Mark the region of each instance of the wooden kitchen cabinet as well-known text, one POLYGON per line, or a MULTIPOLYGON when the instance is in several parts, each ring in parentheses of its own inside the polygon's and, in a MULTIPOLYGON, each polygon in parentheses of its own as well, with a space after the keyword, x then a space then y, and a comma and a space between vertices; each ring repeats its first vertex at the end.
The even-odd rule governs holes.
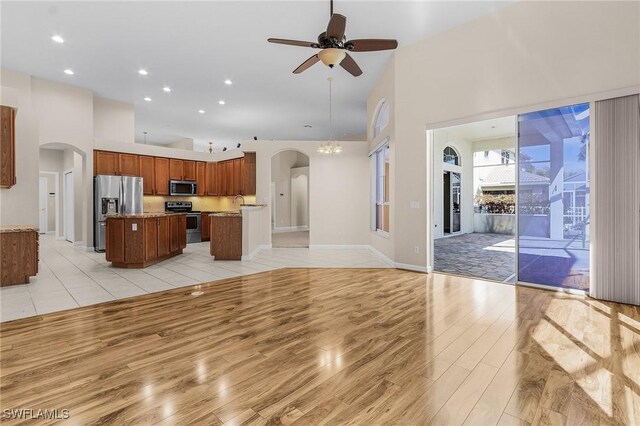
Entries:
POLYGON ((157 218, 157 232, 158 238, 157 249, 157 253, 160 258, 167 256, 171 253, 170 244, 170 234, 169 217, 167 216, 157 218))
POLYGON ((242 193, 242 161, 241 157, 236 159, 232 160, 233 164, 233 195, 238 195, 242 193))
POLYGON ((155 161, 154 157, 146 156, 139 156, 139 165, 140 175, 143 179, 143 195, 155 195, 155 161))
POLYGON ((132 216, 107 217, 106 258, 114 267, 131 268, 143 268, 157 262, 181 253, 186 245, 186 214, 171 215, 157 214, 152 214, 132 216))
POLYGON ((256 195, 256 152, 245 152, 242 161, 241 165, 242 169, 241 195, 256 195))
POLYGON ((219 189, 217 181, 217 163, 213 162, 207 162, 206 165, 206 195, 215 196, 219 195, 218 190, 219 189))
POLYGON ((184 176, 184 164, 183 160, 175 159, 169 159, 169 178, 172 180, 183 180, 184 176))
POLYGON ((197 194, 199 196, 203 196, 207 195, 207 162, 196 162, 196 172, 197 194))
POLYGON ((158 218, 146 218, 144 226, 145 226, 144 239, 144 261, 147 262, 154 260, 158 257, 158 218))
POLYGON ((118 175, 118 154, 114 152, 100 151, 94 151, 94 175, 118 175))
POLYGON ((37 229, 27 226, 20 226, 14 227, 8 226, 0 230, 0 286, 6 286, 29 283, 30 277, 37 275, 38 270, 39 246, 39 235, 37 229))
POLYGON ((239 214, 220 214, 211 217, 210 230, 210 254, 214 256, 214 260, 241 260, 242 254, 242 216, 239 214))
POLYGON ((211 212, 202 212, 201 215, 201 240, 204 241, 209 241, 210 239, 210 216, 209 216, 211 212))
POLYGON ((216 176, 217 194, 215 195, 222 196, 227 196, 226 175, 226 171, 225 162, 218 162, 216 165, 216 176))
POLYGON ((17 183, 15 161, 15 121, 16 111, 13 107, 1 106, 0 119, 0 188, 10 188, 17 183))
POLYGON ((183 180, 192 181, 196 181, 196 163, 195 161, 187 160, 183 160, 183 180))
POLYGON ((170 160, 167 158, 155 157, 155 191, 156 195, 169 195, 170 166, 170 160))
POLYGON ((233 178, 234 180, 233 165, 233 160, 228 160, 224 162, 225 168, 225 177, 226 191, 226 195, 229 196, 235 195, 234 192, 234 183, 233 178))
POLYGON ((121 176, 133 176, 135 177, 140 176, 139 161, 139 156, 134 154, 118 153, 118 167, 117 174, 121 176))

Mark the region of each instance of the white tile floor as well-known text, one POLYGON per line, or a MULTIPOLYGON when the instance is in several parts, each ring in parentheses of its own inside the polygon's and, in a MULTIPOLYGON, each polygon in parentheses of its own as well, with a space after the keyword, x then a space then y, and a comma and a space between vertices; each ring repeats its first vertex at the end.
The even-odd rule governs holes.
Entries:
POLYGON ((389 267, 385 261, 368 249, 275 249, 263 250, 251 261, 213 261, 209 253, 209 243, 189 244, 183 254, 144 269, 127 269, 113 268, 102 253, 81 251, 65 241, 57 241, 51 236, 40 235, 40 260, 38 276, 32 278, 29 284, 0 288, 0 321, 6 321, 155 292, 285 267, 327 267, 382 268, 389 267))

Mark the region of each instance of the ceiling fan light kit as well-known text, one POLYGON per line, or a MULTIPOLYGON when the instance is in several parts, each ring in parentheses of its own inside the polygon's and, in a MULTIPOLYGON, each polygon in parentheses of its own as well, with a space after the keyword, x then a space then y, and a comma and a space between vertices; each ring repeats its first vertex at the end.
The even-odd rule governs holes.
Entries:
POLYGON ((392 39, 361 39, 347 40, 345 36, 346 22, 346 18, 344 15, 333 13, 333 0, 331 0, 330 19, 325 32, 319 34, 317 42, 313 42, 275 38, 269 38, 268 42, 272 43, 320 49, 318 53, 310 57, 293 71, 294 74, 298 74, 309 68, 316 63, 320 61, 325 65, 331 68, 338 64, 347 71, 354 76, 362 75, 362 71, 354 60, 347 52, 368 52, 386 50, 392 50, 396 48, 398 44, 396 40, 392 39))

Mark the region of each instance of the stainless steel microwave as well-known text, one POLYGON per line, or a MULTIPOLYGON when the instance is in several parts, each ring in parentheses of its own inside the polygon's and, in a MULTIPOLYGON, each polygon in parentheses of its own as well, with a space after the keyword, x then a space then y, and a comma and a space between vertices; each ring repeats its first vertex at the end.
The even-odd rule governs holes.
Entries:
POLYGON ((193 181, 185 181, 169 180, 169 192, 171 196, 197 196, 197 183, 193 181))

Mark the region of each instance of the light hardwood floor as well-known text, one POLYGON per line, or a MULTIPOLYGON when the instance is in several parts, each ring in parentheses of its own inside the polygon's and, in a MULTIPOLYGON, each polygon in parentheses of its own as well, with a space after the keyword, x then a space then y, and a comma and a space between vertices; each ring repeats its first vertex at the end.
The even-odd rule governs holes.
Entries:
POLYGON ((348 424, 640 424, 640 308, 528 288, 442 275, 380 269, 283 269, 196 286, 205 294, 192 296, 193 288, 181 288, 2 324, 0 385, 2 408, 53 408, 70 410, 69 424, 348 424))

